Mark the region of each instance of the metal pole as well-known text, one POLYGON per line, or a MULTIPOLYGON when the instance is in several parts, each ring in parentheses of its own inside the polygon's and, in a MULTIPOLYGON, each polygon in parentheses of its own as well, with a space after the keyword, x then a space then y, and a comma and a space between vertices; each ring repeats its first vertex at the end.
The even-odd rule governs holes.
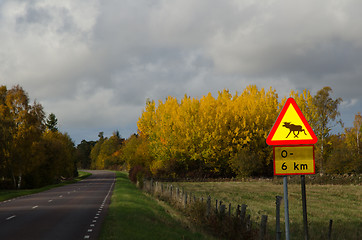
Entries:
POLYGON ((290 240, 289 233, 289 211, 288 194, 288 189, 287 180, 287 176, 285 176, 283 177, 283 181, 284 199, 285 217, 285 224, 286 240, 290 240))
POLYGON ((280 203, 282 199, 282 197, 280 196, 276 196, 276 240, 281 240, 281 236, 280 221, 280 203))
POLYGON ((305 179, 305 175, 301 175, 301 184, 302 198, 303 216, 304 234, 304 239, 307 240, 309 239, 308 226, 307 215, 307 211, 306 194, 305 179))

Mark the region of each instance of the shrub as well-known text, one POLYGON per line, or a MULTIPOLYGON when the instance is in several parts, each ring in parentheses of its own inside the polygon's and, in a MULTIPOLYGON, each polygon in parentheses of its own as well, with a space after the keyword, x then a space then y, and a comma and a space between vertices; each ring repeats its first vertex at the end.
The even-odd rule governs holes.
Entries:
POLYGON ((137 165, 133 167, 129 170, 129 178, 133 183, 137 183, 139 172, 141 175, 144 170, 144 169, 141 165, 137 165))

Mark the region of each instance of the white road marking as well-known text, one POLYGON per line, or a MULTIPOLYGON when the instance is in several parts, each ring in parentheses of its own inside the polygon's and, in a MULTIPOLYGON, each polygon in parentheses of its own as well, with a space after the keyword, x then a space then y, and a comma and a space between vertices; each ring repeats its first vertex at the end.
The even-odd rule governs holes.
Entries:
MULTIPOLYGON (((98 218, 99 218, 100 214, 106 203, 107 199, 111 192, 112 188, 115 183, 115 179, 114 178, 113 182, 110 187, 108 192, 103 201, 96 215, 92 221, 92 223, 96 223, 98 218)), ((90 237, 89 235, 85 235, 84 238, 85 239, 89 239, 90 237)), ((96 225, 94 224, 90 224, 90 227, 94 227, 96 225)), ((88 229, 88 232, 92 232, 93 231, 92 229, 88 229)))
POLYGON ((32 209, 38 208, 38 205, 34 206, 33 205, 32 209))
POLYGON ((8 220, 9 220, 16 217, 16 215, 13 215, 11 216, 5 219, 8 220))
POLYGON ((48 202, 52 202, 54 200, 51 199, 49 200, 48 201, 48 202))
POLYGON ((64 196, 62 195, 58 196, 61 198, 64 196))

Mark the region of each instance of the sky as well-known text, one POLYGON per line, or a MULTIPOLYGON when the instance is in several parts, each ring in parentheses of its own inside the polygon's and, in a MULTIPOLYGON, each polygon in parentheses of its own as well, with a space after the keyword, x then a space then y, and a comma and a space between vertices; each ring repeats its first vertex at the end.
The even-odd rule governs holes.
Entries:
POLYGON ((63 132, 67 132, 77 144, 82 140, 97 140, 99 131, 110 137, 117 129, 124 139, 137 132, 137 122, 142 113, 147 99, 158 101, 170 96, 181 98, 186 94, 199 99, 210 92, 216 97, 219 90, 228 89, 233 94, 244 90, 246 86, 253 84, 260 88, 274 88, 280 99, 289 95, 291 90, 301 91, 308 88, 313 95, 325 86, 330 86, 333 91, 332 98, 343 98, 339 109, 346 128, 352 126, 355 114, 362 111, 362 1, 352 0, 165 0, 0 0, 0 85, 5 85, 9 88, 18 84, 28 92, 30 98, 42 104, 46 113, 54 113, 58 119, 58 127, 63 132))

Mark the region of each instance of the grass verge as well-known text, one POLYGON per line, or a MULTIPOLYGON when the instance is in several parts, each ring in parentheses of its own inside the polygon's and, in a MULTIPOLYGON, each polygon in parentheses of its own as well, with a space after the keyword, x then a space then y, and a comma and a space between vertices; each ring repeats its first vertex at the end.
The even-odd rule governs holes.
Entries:
POLYGON ((39 188, 34 189, 30 189, 10 190, 0 190, 0 202, 3 201, 14 198, 26 195, 34 194, 40 192, 41 192, 57 187, 63 186, 69 184, 75 183, 91 175, 91 173, 79 171, 78 173, 79 175, 77 178, 70 180, 65 181, 61 183, 57 184, 50 185, 39 188))
POLYGON ((120 239, 134 240, 141 239, 139 240, 150 239, 160 240, 177 239, 211 239, 200 233, 191 231, 189 228, 185 228, 178 220, 175 220, 165 208, 165 206, 161 206, 155 199, 141 192, 135 185, 130 182, 126 173, 117 172, 117 179, 114 191, 112 197, 107 216, 103 224, 99 239, 102 240, 122 240, 120 239))

